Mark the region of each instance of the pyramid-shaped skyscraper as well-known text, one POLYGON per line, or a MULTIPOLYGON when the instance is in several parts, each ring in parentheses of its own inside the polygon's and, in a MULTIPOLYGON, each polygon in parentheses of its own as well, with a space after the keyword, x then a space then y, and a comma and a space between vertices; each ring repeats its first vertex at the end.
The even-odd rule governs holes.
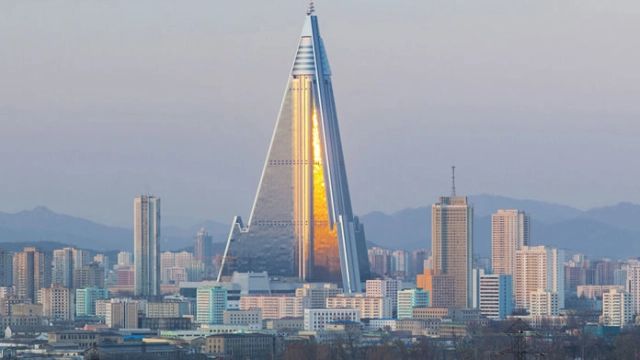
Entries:
POLYGON ((349 192, 327 55, 319 30, 317 17, 311 9, 307 15, 273 135, 249 221, 245 224, 240 217, 235 217, 229 236, 219 276, 229 275, 234 271, 267 271, 271 276, 298 277, 306 281, 324 281, 341 282, 345 292, 361 292, 361 283, 370 273, 363 227, 353 215, 349 192))

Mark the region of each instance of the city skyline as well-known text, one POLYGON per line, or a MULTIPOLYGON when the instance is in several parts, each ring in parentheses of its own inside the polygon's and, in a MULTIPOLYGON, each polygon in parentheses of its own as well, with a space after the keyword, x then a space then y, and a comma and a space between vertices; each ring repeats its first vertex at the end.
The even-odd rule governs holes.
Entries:
MULTIPOLYGON (((320 9, 328 22, 326 37, 332 42, 334 71, 344 75, 339 82, 343 132, 352 185, 354 209, 360 214, 379 209, 386 212, 431 203, 447 186, 447 167, 455 162, 461 170, 461 184, 468 194, 488 193, 558 202, 584 208, 627 200, 639 203, 636 168, 624 167, 619 160, 639 151, 635 140, 639 130, 635 122, 637 83, 634 68, 639 53, 626 40, 639 24, 629 22, 639 9, 635 3, 621 1, 605 10, 591 3, 555 4, 548 0, 520 6, 492 1, 484 7, 467 3, 448 4, 437 2, 395 5, 390 15, 379 2, 368 3, 353 16, 354 4, 322 3, 320 9), (367 169, 384 163, 392 170, 370 177, 367 169), (492 163, 479 161, 499 152, 508 161, 492 163), (467 144, 454 150, 446 147, 457 138, 467 144), (389 51, 371 57, 378 43, 389 51), (375 23, 389 24, 403 18, 395 27, 374 27, 375 23), (388 133, 403 141, 381 141, 388 133), (398 189, 393 196, 380 191, 387 188, 398 189), (527 60, 535 56, 540 63, 531 65, 527 60), (508 12, 493 12, 503 4, 508 12), (406 161, 392 161, 388 153, 406 161), (416 32, 422 35, 401 41, 416 32)), ((253 201, 250 194, 259 180, 260 154, 269 142, 257 134, 269 133, 272 125, 263 114, 275 116, 282 79, 292 53, 286 41, 299 33, 294 21, 306 4, 292 1, 276 11, 267 4, 256 4, 247 10, 239 4, 184 6, 175 13, 167 2, 159 1, 141 18, 121 15, 131 8, 119 9, 107 3, 98 19, 88 5, 79 6, 74 15, 61 13, 55 5, 39 4, 60 17, 41 20, 34 6, 24 2, 9 7, 0 36, 4 44, 2 76, 9 85, 0 90, 0 116, 4 125, 0 148, 7 174, 1 180, 2 210, 16 211, 43 205, 111 224, 129 224, 129 218, 121 210, 133 195, 143 192, 160 193, 170 207, 166 215, 230 220, 229 214, 243 214, 253 201), (141 150, 134 134, 142 130, 153 132, 160 141, 141 150), (60 52, 41 50, 59 42, 58 33, 42 31, 52 26, 71 39, 60 52), (225 75, 224 68, 246 73, 251 86, 225 75), (241 106, 237 94, 247 91, 255 106, 241 106), (159 32, 168 36, 142 47, 134 46, 159 32), (225 156, 229 148, 245 160, 241 166, 225 156), (46 60, 39 64, 22 62, 21 53, 46 60), (139 170, 152 175, 153 182, 137 176, 139 170), (24 27, 37 19, 44 21, 41 27, 24 27), (87 207, 87 198, 106 206, 87 207), (171 31, 161 27, 165 18, 172 23, 171 31), (243 41, 244 49, 234 49, 235 39, 243 41), (261 47, 266 40, 273 43, 273 50, 261 47), (100 57, 95 47, 110 49, 100 57), (172 57, 160 56, 171 49, 172 57), (108 78, 101 74, 113 68, 108 78)))

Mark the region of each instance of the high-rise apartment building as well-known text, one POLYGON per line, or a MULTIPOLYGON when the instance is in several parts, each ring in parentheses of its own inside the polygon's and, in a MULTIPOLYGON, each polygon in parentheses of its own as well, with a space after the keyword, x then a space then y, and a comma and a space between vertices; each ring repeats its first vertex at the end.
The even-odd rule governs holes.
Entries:
POLYGON ((298 296, 268 295, 242 295, 240 299, 239 306, 240 310, 249 310, 257 308, 261 309, 263 319, 278 319, 295 317, 299 317, 303 316, 303 303, 304 297, 298 296))
POLYGON ((73 277, 74 281, 74 288, 85 288, 92 287, 103 288, 105 285, 105 280, 104 269, 97 263, 92 263, 75 268, 73 277))
POLYGON ((554 248, 543 246, 523 246, 521 249, 516 251, 516 270, 514 278, 515 296, 515 304, 517 309, 529 309, 529 301, 531 292, 539 290, 557 293, 558 301, 558 305, 560 309, 564 309, 564 296, 565 292, 564 279, 564 251, 554 248))
POLYGON ((109 295, 108 290, 103 288, 93 288, 82 288, 76 289, 75 294, 75 313, 76 317, 96 316, 96 300, 108 299, 109 295))
MULTIPOLYGON (((116 329, 125 328, 130 329, 134 329, 138 328, 138 316, 141 309, 141 303, 138 301, 127 299, 112 299, 105 303, 105 323, 108 327, 116 329)), ((100 303, 99 299, 98 303, 100 303)))
POLYGON ((44 316, 52 320, 61 320, 66 321, 74 319, 75 310, 73 305, 74 303, 74 294, 71 289, 64 287, 59 284, 57 284, 50 287, 39 289, 39 303, 42 304, 44 316))
POLYGON ((363 226, 353 214, 349 191, 331 80, 331 73, 324 44, 320 35, 317 17, 309 12, 305 22, 279 115, 249 221, 246 225, 239 216, 234 219, 218 279, 235 271, 266 271, 273 276, 296 276, 306 281, 341 282, 345 293, 360 292, 361 280, 368 278, 369 267, 363 226))
POLYGON ((606 326, 624 327, 632 323, 634 316, 634 310, 631 295, 626 291, 613 288, 603 293, 602 300, 602 314, 599 322, 606 326))
POLYGON ((449 197, 442 197, 432 207, 432 250, 434 275, 446 275, 451 277, 454 295, 450 302, 451 307, 462 308, 469 308, 472 304, 472 282, 473 238, 472 234, 473 224, 473 207, 469 205, 466 197, 460 196, 451 196, 449 197))
POLYGON ((397 312, 397 298, 398 290, 401 286, 401 282, 397 280, 393 279, 376 279, 372 280, 367 280, 365 285, 367 297, 381 297, 390 299, 392 310, 392 316, 397 312))
POLYGON ((156 197, 147 195, 142 195, 135 198, 134 203, 134 252, 135 274, 135 294, 138 296, 156 296, 160 294, 160 199, 156 197))
POLYGON ((133 258, 131 253, 126 251, 120 251, 117 256, 117 264, 115 265, 128 266, 133 264, 133 258))
POLYGON ((336 284, 328 283, 306 283, 300 288, 296 289, 296 297, 301 298, 303 308, 326 308, 326 298, 337 296, 342 293, 342 289, 338 288, 336 284))
POLYGON ((67 247, 62 249, 54 249, 53 254, 52 284, 55 284, 70 288, 73 286, 73 257, 72 248, 67 247))
POLYGON ((626 290, 630 293, 633 309, 634 314, 640 314, 640 262, 633 261, 628 264, 626 268, 626 290))
POLYGON ((530 223, 529 216, 523 211, 513 209, 505 210, 500 209, 492 215, 491 221, 492 237, 492 257, 491 261, 493 274, 498 274, 515 275, 515 253, 523 246, 529 245, 530 233, 530 223))
POLYGON ((0 250, 0 287, 9 287, 13 285, 13 257, 11 253, 4 250, 0 250))
POLYGON ((13 274, 15 293, 18 297, 31 299, 32 302, 36 302, 39 289, 51 286, 51 258, 49 254, 40 251, 33 247, 25 247, 23 251, 15 254, 13 261, 13 274))
POLYGON ((550 291, 539 289, 529 293, 528 309, 530 316, 534 317, 555 316, 559 316, 559 293, 550 291))
POLYGON ((399 291, 398 290, 397 311, 397 319, 412 318, 413 316, 413 308, 426 307, 429 305, 429 294, 421 289, 404 289, 399 291))
POLYGON ((208 286, 206 287, 200 287, 197 289, 196 306, 196 322, 206 324, 222 324, 224 312, 227 308, 227 289, 221 286, 208 286))
POLYGON ((503 320, 513 312, 513 301, 512 276, 503 274, 488 274, 486 275, 481 275, 479 281, 479 305, 480 313, 490 319, 497 320, 503 320))

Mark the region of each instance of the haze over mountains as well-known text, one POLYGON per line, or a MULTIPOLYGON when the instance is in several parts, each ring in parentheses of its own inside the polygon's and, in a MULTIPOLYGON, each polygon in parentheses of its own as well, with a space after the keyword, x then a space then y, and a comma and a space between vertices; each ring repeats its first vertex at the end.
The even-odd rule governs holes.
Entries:
MULTIPOLYGON (((474 237, 474 251, 480 256, 490 256, 490 214, 500 208, 515 208, 524 210, 532 216, 532 243, 558 246, 571 251, 582 252, 590 256, 602 257, 627 258, 629 254, 640 253, 640 204, 624 203, 583 211, 569 206, 532 200, 522 200, 492 195, 469 196, 475 210, 474 237)), ((82 218, 57 213, 45 207, 38 207, 34 209, 11 214, 0 212, 0 243, 0 247, 14 249, 22 243, 47 242, 47 247, 64 244, 102 251, 132 248, 131 229, 104 225, 82 218)), ((410 249, 430 248, 431 206, 416 208, 409 208, 390 214, 374 212, 361 216, 369 243, 385 247, 410 249)), ((192 246, 194 234, 203 226, 212 234, 215 242, 224 243, 230 225, 212 220, 196 223, 188 227, 182 227, 164 224, 162 230, 162 248, 170 251, 192 246)))

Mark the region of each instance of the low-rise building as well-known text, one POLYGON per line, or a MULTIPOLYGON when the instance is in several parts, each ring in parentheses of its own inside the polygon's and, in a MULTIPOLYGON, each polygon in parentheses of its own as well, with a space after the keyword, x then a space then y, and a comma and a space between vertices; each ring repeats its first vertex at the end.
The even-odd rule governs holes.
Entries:
POLYGON ((262 325, 262 313, 260 308, 254 308, 247 310, 225 310, 223 316, 223 324, 228 325, 250 325, 252 324, 260 326, 262 325))
POLYGON ((327 324, 339 321, 343 321, 360 322, 360 311, 356 309, 304 309, 304 330, 313 331, 323 330, 327 324))
POLYGON ((240 297, 239 308, 241 310, 248 310, 258 308, 262 310, 262 319, 277 319, 289 317, 303 317, 303 297, 268 295, 244 295, 240 297))
POLYGON ((202 352, 204 353, 231 359, 245 359, 268 360, 277 358, 281 352, 281 342, 279 338, 273 335, 256 333, 251 334, 223 334, 208 336, 205 340, 202 352))
POLYGON ((393 313, 392 308, 392 300, 388 297, 381 297, 365 296, 362 294, 347 295, 341 294, 334 297, 328 297, 326 300, 326 308, 333 309, 346 308, 359 310, 361 318, 366 319, 374 319, 387 318, 391 317, 393 313))

